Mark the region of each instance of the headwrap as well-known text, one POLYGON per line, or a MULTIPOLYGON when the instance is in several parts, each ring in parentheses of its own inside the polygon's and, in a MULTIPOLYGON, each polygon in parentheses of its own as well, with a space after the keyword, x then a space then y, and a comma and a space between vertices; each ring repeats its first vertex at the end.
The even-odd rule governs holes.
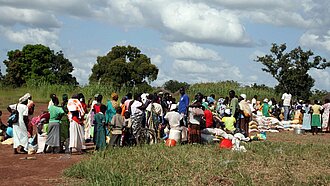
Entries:
POLYGON ((118 95, 117 93, 116 93, 112 93, 111 96, 112 99, 119 96, 118 95))
POLYGON ((225 100, 224 98, 219 98, 218 102, 221 104, 223 104, 225 100))
POLYGON ((20 98, 19 99, 19 103, 21 103, 26 101, 32 96, 28 93, 25 94, 25 95, 20 98))

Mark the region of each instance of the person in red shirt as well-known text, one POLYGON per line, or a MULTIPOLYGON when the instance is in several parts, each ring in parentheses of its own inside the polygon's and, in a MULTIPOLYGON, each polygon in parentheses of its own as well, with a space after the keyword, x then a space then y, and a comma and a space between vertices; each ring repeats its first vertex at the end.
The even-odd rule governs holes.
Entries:
POLYGON ((209 108, 207 103, 205 102, 202 104, 204 108, 204 113, 206 128, 214 128, 213 125, 213 115, 209 108))

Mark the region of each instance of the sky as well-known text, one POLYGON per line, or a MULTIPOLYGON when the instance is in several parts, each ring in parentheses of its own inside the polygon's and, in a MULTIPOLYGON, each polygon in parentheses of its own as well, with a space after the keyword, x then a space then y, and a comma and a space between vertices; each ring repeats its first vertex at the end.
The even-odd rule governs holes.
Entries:
MULTIPOLYGON (((286 42, 288 51, 300 46, 305 50, 312 50, 315 54, 330 60, 330 1, 326 0, 163 0, 67 0, 63 1, 51 0, 0 0, 0 64, 3 75, 6 69, 2 62, 7 58, 7 52, 11 50, 20 49, 27 44, 42 44, 48 46, 56 52, 62 50, 64 54, 72 63, 75 69, 73 74, 81 85, 88 84, 88 79, 91 73, 91 69, 96 62, 97 56, 105 56, 115 45, 131 45, 140 49, 142 53, 146 54, 159 69, 158 79, 151 84, 159 87, 165 82, 172 79, 190 83, 232 80, 239 82, 243 85, 262 84, 273 87, 277 83, 272 76, 261 70, 262 64, 253 61, 259 56, 268 54, 272 43, 282 44, 286 42)), ((330 91, 330 68, 325 70, 310 69, 309 73, 315 80, 314 89, 330 91)))

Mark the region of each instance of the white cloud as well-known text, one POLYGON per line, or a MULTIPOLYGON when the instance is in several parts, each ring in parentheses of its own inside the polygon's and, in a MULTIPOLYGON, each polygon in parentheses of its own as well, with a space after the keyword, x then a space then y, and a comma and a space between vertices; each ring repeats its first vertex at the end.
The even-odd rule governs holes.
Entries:
POLYGON ((61 47, 57 44, 58 36, 57 29, 52 29, 51 31, 42 29, 40 28, 31 28, 23 29, 19 31, 15 31, 10 28, 2 27, 0 25, 0 33, 1 33, 12 42, 24 45, 25 44, 42 44, 50 47, 51 49, 56 50, 60 50, 61 47))
POLYGON ((186 59, 205 60, 220 60, 220 57, 216 51, 209 49, 203 48, 193 43, 185 42, 175 42, 166 48, 167 53, 171 56, 177 59, 186 59))
POLYGON ((311 32, 307 32, 305 33, 300 37, 299 41, 302 46, 306 46, 313 47, 320 49, 324 49, 329 52, 330 52, 330 30, 329 30, 324 34, 319 34, 311 32))
POLYGON ((18 23, 28 26, 38 27, 45 28, 58 28, 61 24, 56 18, 53 14, 51 14, 48 12, 42 12, 38 10, 25 9, 21 9, 9 7, 6 7, 0 6, 1 17, 0 18, 0 24, 9 26, 7 25, 13 26, 17 24, 18 23))
POLYGON ((151 56, 151 63, 157 65, 157 66, 162 64, 162 56, 160 55, 154 55, 156 56, 151 56))
POLYGON ((311 69, 309 72, 310 75, 315 79, 315 83, 314 87, 317 89, 324 90, 329 90, 330 84, 330 71, 328 68, 327 70, 311 69))
POLYGON ((195 42, 204 43, 218 44, 237 45, 245 45, 250 44, 250 39, 246 35, 245 29, 243 25, 239 21, 238 17, 231 12, 226 10, 218 10, 201 3, 196 4, 190 3, 176 2, 178 3, 171 3, 165 7, 161 14, 162 21, 164 25, 170 32, 166 37, 171 40, 178 41, 186 40, 195 42))
POLYGON ((74 70, 72 74, 76 77, 78 82, 82 85, 88 84, 88 79, 91 74, 91 70, 95 63, 98 56, 103 56, 104 54, 98 49, 91 49, 84 51, 80 52, 76 52, 76 54, 71 55, 70 54, 68 58, 72 63, 74 67, 74 70))

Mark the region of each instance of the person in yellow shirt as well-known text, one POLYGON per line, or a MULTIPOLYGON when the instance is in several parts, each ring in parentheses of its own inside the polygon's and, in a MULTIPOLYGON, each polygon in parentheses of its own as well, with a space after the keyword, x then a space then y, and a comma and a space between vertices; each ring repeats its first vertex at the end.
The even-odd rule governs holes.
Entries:
POLYGON ((226 132, 231 133, 233 133, 235 130, 236 129, 234 125, 236 123, 236 119, 231 115, 230 109, 226 109, 225 111, 225 115, 222 119, 222 123, 223 121, 225 125, 225 128, 226 132))
POLYGON ((311 122, 312 133, 313 135, 318 133, 319 128, 321 128, 321 110, 323 109, 321 105, 318 102, 318 100, 316 100, 315 99, 314 104, 311 108, 312 114, 312 124, 311 122))

